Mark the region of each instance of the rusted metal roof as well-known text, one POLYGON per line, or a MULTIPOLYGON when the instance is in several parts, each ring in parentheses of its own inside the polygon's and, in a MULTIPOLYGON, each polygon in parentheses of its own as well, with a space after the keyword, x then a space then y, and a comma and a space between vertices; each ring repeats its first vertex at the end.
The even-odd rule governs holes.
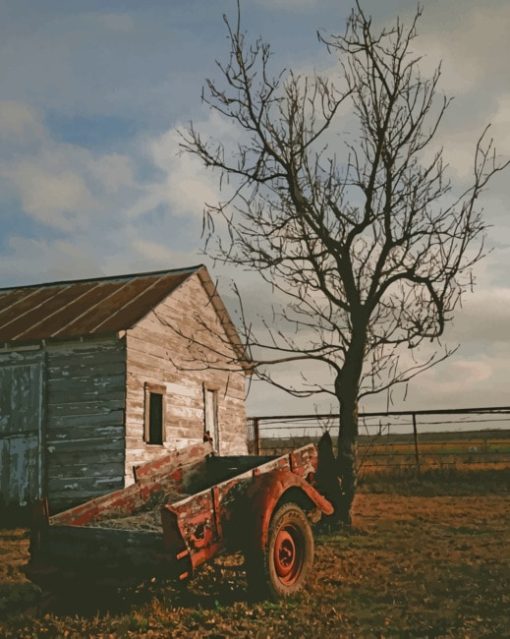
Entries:
POLYGON ((0 289, 0 343, 18 343, 38 341, 45 339, 63 339, 111 334, 131 327, 194 273, 207 270, 201 265, 184 269, 135 274, 112 277, 58 282, 11 288, 0 289))

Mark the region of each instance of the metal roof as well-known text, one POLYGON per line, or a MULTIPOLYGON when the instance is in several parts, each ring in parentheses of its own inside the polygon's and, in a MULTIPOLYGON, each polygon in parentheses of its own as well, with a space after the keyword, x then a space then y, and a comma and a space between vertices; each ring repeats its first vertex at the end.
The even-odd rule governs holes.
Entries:
POLYGON ((39 341, 45 339, 63 339, 111 334, 128 329, 134 325, 192 274, 205 269, 201 264, 189 268, 82 280, 66 281, 0 289, 0 343, 17 343, 39 341))

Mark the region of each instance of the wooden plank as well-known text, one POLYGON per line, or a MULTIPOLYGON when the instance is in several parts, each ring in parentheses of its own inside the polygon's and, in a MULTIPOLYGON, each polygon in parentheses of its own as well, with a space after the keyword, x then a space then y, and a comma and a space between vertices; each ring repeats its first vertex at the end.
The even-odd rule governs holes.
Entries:
POLYGON ((124 431, 123 423, 120 421, 112 424, 98 423, 100 424, 91 424, 87 422, 73 426, 72 436, 69 431, 69 426, 65 425, 60 428, 53 428, 48 434, 48 442, 61 441, 65 441, 70 439, 78 439, 97 438, 101 437, 105 439, 116 438, 122 438, 124 431))
POLYGON ((78 376, 85 376, 101 374, 104 369, 107 374, 113 374, 120 369, 124 361, 124 356, 122 352, 114 351, 99 351, 95 353, 80 353, 70 351, 69 353, 48 354, 48 360, 49 372, 53 377, 58 378, 65 377, 72 373, 78 376))
POLYGON ((40 347, 38 347, 31 349, 6 350, 0 349, 0 366, 4 365, 8 365, 10 366, 18 364, 24 365, 37 364, 41 363, 42 351, 40 347))
POLYGON ((83 379, 69 379, 63 382, 56 382, 53 380, 49 380, 49 387, 47 395, 48 406, 70 404, 75 404, 97 402, 107 402, 113 400, 119 401, 125 399, 125 384, 120 382, 113 384, 106 384, 102 385, 96 380, 91 378, 87 380, 83 379))
POLYGON ((124 352, 117 347, 115 349, 109 348, 104 350, 96 348, 91 348, 86 351, 80 349, 48 353, 48 365, 49 377, 55 384, 57 388, 69 378, 98 380, 102 384, 111 377, 123 385, 124 377, 124 363, 125 357, 124 352))
POLYGON ((212 453, 212 448, 210 442, 205 442, 180 451, 176 450, 155 460, 141 466, 135 470, 135 477, 137 481, 142 481, 148 478, 155 479, 170 472, 173 468, 186 466, 194 464, 203 459, 212 453))
POLYGON ((123 450, 124 446, 124 437, 119 435, 119 437, 111 438, 98 437, 82 438, 63 440, 49 440, 47 443, 47 448, 49 455, 56 451, 60 452, 65 451, 77 451, 81 450, 87 452, 101 450, 105 451, 112 450, 123 450))
POLYGON ((112 371, 107 371, 100 367, 95 371, 91 370, 82 371, 70 370, 67 374, 60 368, 60 375, 56 375, 50 372, 50 376, 57 393, 58 392, 66 391, 68 386, 74 389, 80 384, 86 384, 92 388, 96 388, 100 390, 107 389, 114 389, 123 388, 125 384, 125 376, 122 370, 122 364, 118 363, 115 367, 111 367, 112 371))
POLYGON ((124 472, 124 459, 122 458, 115 463, 111 461, 100 463, 84 463, 80 464, 64 463, 55 463, 55 460, 52 460, 51 469, 51 474, 54 479, 85 478, 119 478, 124 472))
POLYGON ((75 569, 79 574, 110 574, 132 576, 143 574, 150 576, 158 574, 169 574, 171 558, 163 553, 163 532, 117 530, 113 529, 87 528, 72 526, 50 526, 43 549, 44 559, 66 571, 75 569))
POLYGON ((122 399, 91 400, 79 402, 48 404, 48 416, 58 424, 58 417, 67 417, 101 415, 122 411, 125 405, 122 399))
POLYGON ((48 342, 46 348, 49 355, 56 357, 63 354, 72 353, 87 355, 88 352, 95 355, 98 353, 111 353, 117 351, 121 353, 124 349, 123 343, 115 337, 86 337, 82 340, 72 339, 64 341, 52 341, 48 342))
POLYGON ((87 415, 87 414, 68 415, 64 414, 57 417, 49 411, 48 423, 48 433, 51 434, 54 430, 58 430, 62 428, 69 428, 69 437, 73 435, 72 429, 76 428, 82 425, 87 426, 98 425, 96 426, 119 425, 124 425, 123 410, 111 410, 107 412, 96 414, 92 413, 87 415))
POLYGON ((68 508, 76 507, 91 500, 101 498, 113 491, 122 489, 122 485, 117 484, 106 490, 101 486, 93 489, 88 485, 84 490, 77 488, 71 491, 54 491, 50 505, 50 511, 53 516, 57 516, 62 512, 66 512, 68 508))
POLYGON ((118 475, 111 477, 49 477, 48 482, 48 487, 49 493, 55 497, 65 495, 74 498, 76 492, 80 492, 83 494, 106 493, 122 486, 124 477, 123 465, 118 464, 118 475))
POLYGON ((71 467, 75 465, 96 463, 101 464, 123 463, 125 454, 122 446, 115 450, 103 450, 100 446, 89 451, 81 449, 68 451, 54 450, 51 456, 51 462, 55 467, 62 466, 67 466, 71 467))

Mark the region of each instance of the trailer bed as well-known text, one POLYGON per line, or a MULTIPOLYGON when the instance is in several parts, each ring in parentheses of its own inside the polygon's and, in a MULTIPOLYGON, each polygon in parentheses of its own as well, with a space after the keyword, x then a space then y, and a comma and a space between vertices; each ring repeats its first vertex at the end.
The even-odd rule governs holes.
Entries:
POLYGON ((161 576, 187 578, 198 565, 238 543, 237 519, 243 508, 247 491, 255 478, 275 470, 291 472, 303 478, 315 472, 317 465, 317 452, 313 444, 279 457, 259 456, 221 457, 212 456, 209 443, 171 454, 138 468, 136 472, 136 484, 95 499, 48 518, 34 529, 31 558, 27 573, 31 579, 40 583, 53 580, 62 583, 65 575, 86 579, 100 576, 115 578, 161 576))

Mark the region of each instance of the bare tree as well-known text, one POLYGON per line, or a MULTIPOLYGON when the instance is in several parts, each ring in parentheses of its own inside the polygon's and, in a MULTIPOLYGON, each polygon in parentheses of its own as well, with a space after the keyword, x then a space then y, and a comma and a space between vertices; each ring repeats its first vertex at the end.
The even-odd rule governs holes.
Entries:
POLYGON ((267 321, 266 341, 244 322, 244 338, 248 346, 256 346, 254 365, 257 374, 299 396, 328 391, 338 399, 340 410, 337 467, 340 491, 337 517, 348 524, 356 485, 357 408, 360 397, 386 390, 413 377, 451 354, 438 341, 464 292, 472 285, 471 268, 484 256, 483 243, 486 222, 476 201, 491 177, 509 163, 498 163, 493 143, 485 130, 475 147, 472 182, 455 196, 439 149, 433 152, 431 144, 450 101, 437 95, 440 66, 430 78, 421 77, 418 58, 412 48, 421 7, 407 27, 398 18, 393 26, 376 29, 357 1, 343 35, 318 38, 338 60, 339 88, 326 76, 301 77, 292 71, 270 72, 270 46, 260 39, 250 44, 238 24, 225 19, 230 45, 228 62, 220 64, 221 81, 208 80, 202 96, 208 105, 234 125, 240 136, 235 150, 226 148, 222 141, 207 139, 191 124, 183 133, 182 147, 198 157, 233 187, 227 202, 206 206, 205 219, 216 240, 211 253, 218 259, 257 272, 289 301, 280 312, 281 325, 267 321), (273 379, 269 364, 313 360, 324 364, 332 374, 330 386, 311 382, 300 389, 287 387, 273 379), (343 117, 353 124, 341 153, 335 153, 334 125, 343 117), (433 350, 419 349, 425 340, 437 346, 433 350))

